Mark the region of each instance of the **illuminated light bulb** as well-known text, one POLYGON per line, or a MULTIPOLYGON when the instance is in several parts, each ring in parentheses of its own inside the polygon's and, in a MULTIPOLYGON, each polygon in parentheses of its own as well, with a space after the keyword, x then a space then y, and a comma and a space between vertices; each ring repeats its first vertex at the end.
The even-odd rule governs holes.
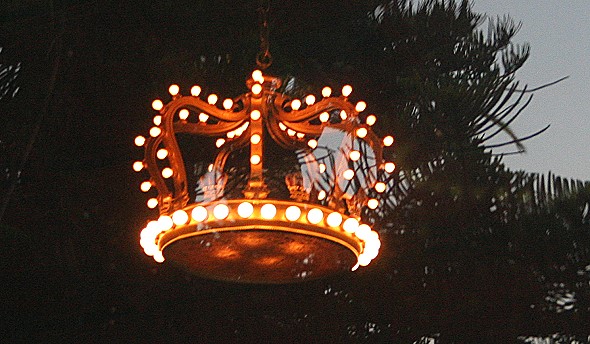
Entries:
POLYGON ((158 246, 154 244, 155 245, 151 245, 147 246, 144 250, 144 253, 149 256, 154 256, 159 250, 158 251, 158 246))
POLYGON ((157 111, 160 111, 163 107, 163 102, 159 99, 155 99, 152 103, 152 108, 157 111))
POLYGON ((261 161, 261 157, 258 155, 252 155, 250 159, 251 164, 256 165, 258 165, 261 161))
POLYGON ((353 161, 358 161, 360 159, 361 155, 362 154, 358 151, 354 150, 349 153, 349 158, 353 161))
POLYGON ((162 177, 166 179, 171 177, 173 174, 173 170, 171 168, 167 167, 163 169, 161 173, 162 177))
POLYGON ((251 89, 253 94, 255 95, 259 95, 262 91, 262 86, 258 83, 257 83, 253 85, 251 89))
POLYGON ((347 111, 342 110, 340 113, 340 117, 342 120, 346 120, 348 117, 347 113, 345 112, 347 111))
POLYGON ((368 236, 366 241, 369 243, 377 245, 377 243, 380 248, 380 244, 379 235, 376 231, 371 231, 368 236))
POLYGON ((379 201, 377 199, 373 198, 371 199, 369 199, 367 203, 368 208, 375 210, 379 205, 379 201))
POLYGON ((320 223, 323 219, 324 214, 323 214, 322 210, 321 210, 317 208, 313 208, 308 212, 307 216, 307 220, 312 224, 316 224, 320 223))
POLYGON ((327 86, 323 88, 321 92, 322 92, 322 96, 328 98, 326 97, 330 97, 332 91, 330 87, 327 86))
POLYGON ((387 147, 391 146, 394 142, 394 138, 391 136, 387 136, 383 138, 383 142, 384 146, 388 146, 387 147))
POLYGON ((314 139, 310 139, 307 144, 310 148, 315 149, 317 147, 318 143, 318 141, 314 139))
POLYGON ((191 95, 195 97, 199 96, 201 92, 201 87, 197 85, 193 85, 191 89, 191 95))
POLYGON ((225 143, 225 139, 221 138, 217 139, 215 144, 217 148, 219 148, 225 143))
POLYGON ((356 130, 356 135, 361 138, 367 137, 366 136, 368 132, 366 128, 360 128, 356 130))
POLYGON ((257 82, 262 83, 264 82, 264 78, 262 72, 259 70, 254 70, 252 73, 252 79, 257 82))
POLYGON ((243 218, 249 218, 253 213, 254 209, 252 204, 248 202, 243 202, 238 206, 237 211, 238 215, 243 218))
POLYGON ((228 217, 229 215, 229 208, 227 205, 223 204, 219 204, 214 207, 213 212, 214 217, 219 220, 222 220, 228 217))
POLYGON ((186 109, 181 109, 179 112, 179 117, 181 120, 185 120, 187 119, 189 115, 189 111, 186 109))
POLYGON ((299 207, 295 206, 289 206, 285 211, 285 218, 290 221, 296 221, 300 218, 301 214, 301 210, 299 207))
POLYGON ((287 131, 288 135, 292 137, 295 136, 296 133, 297 132, 291 129, 288 129, 287 131))
POLYGON ((299 99, 295 99, 293 100, 292 100, 291 104, 291 108, 294 110, 298 110, 302 104, 300 100, 299 99))
POLYGON ((153 184, 149 181, 143 181, 140 186, 140 190, 143 192, 147 192, 151 189, 152 185, 153 184))
POLYGON ((376 258, 379 252, 379 249, 371 246, 366 245, 363 251, 363 255, 372 260, 372 259, 376 258))
POLYGON ((155 208, 158 204, 158 200, 155 198, 150 198, 147 202, 147 207, 151 209, 155 208))
POLYGON ((209 164, 208 167, 208 172, 212 172, 214 165, 213 164, 209 164))
POLYGON ((375 115, 369 115, 366 119, 366 124, 370 126, 374 125, 375 124, 377 119, 375 115))
POLYGON ((395 166, 396 167, 394 163, 390 162, 389 162, 385 164, 384 168, 387 173, 391 173, 395 170, 395 166))
POLYGON ((160 135, 162 131, 159 127, 152 127, 149 132, 150 136, 155 138, 156 137, 160 135))
POLYGON ((302 139, 306 136, 305 135, 304 133, 298 133, 296 134, 297 138, 302 139))
POLYGON ((326 223, 331 227, 339 227, 343 220, 342 216, 341 214, 337 212, 333 212, 328 215, 326 219, 326 223))
POLYGON ((156 154, 157 158, 161 160, 165 159, 168 155, 168 151, 166 149, 162 148, 163 149, 159 149, 156 154))
POLYGON ((369 226, 365 224, 360 224, 357 229, 355 233, 356 236, 360 239, 364 241, 366 239, 370 236, 371 230, 370 226, 369 226))
POLYGON ((326 192, 323 190, 321 190, 318 194, 318 200, 324 200, 326 197, 326 192))
POLYGON ((305 101, 307 105, 313 105, 315 103, 316 99, 316 97, 315 96, 310 94, 311 95, 306 96, 305 101))
POLYGON ((377 192, 379 193, 383 193, 386 189, 386 184, 382 182, 377 182, 374 187, 377 192))
POLYGON ((259 110, 253 110, 250 115, 251 119, 254 120, 259 120, 261 118, 261 114, 259 110))
POLYGON ((178 85, 174 84, 171 84, 168 90, 169 92, 172 96, 176 96, 179 92, 180 90, 178 85))
POLYGON ((141 136, 137 136, 134 141, 134 144, 139 147, 143 146, 144 145, 146 140, 145 137, 141 136))
POLYGON ((348 169, 343 172, 343 178, 347 180, 352 180, 354 178, 354 174, 355 174, 353 170, 349 169, 348 169))
POLYGON ((365 110, 367 105, 364 101, 360 101, 356 103, 355 109, 357 112, 361 112, 365 110))
POLYGON ((231 131, 226 134, 226 135, 229 139, 233 139, 236 135, 235 131, 231 131))
POLYGON ((191 213, 192 218, 197 222, 201 222, 208 218, 208 214, 207 210, 205 207, 201 206, 194 207, 191 213))
POLYGON ((200 113, 198 117, 200 122, 204 123, 207 122, 207 121, 209 117, 210 116, 204 113, 200 113))
POLYGON ((189 220, 189 215, 183 210, 176 210, 172 215, 172 220, 174 224, 178 226, 186 224, 189 220))
POLYGON ((160 216, 157 222, 158 222, 158 225, 161 231, 165 231, 170 229, 173 227, 174 223, 171 217, 166 215, 161 215, 163 216, 160 216))
POLYGON ((162 252, 158 250, 154 253, 153 258, 157 263, 163 263, 165 261, 165 257, 164 259, 162 252))
POLYGON ((372 260, 371 258, 370 260, 370 256, 362 254, 358 256, 358 265, 363 266, 363 267, 369 265, 372 260))
POLYGON ((233 104, 233 100, 228 98, 223 101, 223 105, 224 109, 228 110, 232 108, 233 104))
POLYGON ((258 134, 254 134, 252 135, 250 140, 252 144, 259 144, 261 141, 261 136, 258 134))
POLYGON ((264 204, 261 208, 260 210, 262 218, 269 220, 274 218, 276 214, 277 210, 275 206, 272 204, 264 204))
POLYGON ((279 124, 278 124, 280 129, 283 131, 284 131, 288 128, 281 122, 279 122, 279 124))
POLYGON ((319 171, 320 173, 324 173, 326 170, 326 165, 322 163, 320 163, 319 166, 319 171))
POLYGON ((144 165, 142 161, 137 161, 133 163, 133 170, 136 172, 140 172, 144 167, 144 165))
POLYGON ((352 92, 352 86, 348 85, 344 85, 342 89, 342 94, 344 97, 348 97, 352 92))
POLYGON ((344 221, 343 226, 344 231, 348 232, 349 233, 355 233, 357 230, 359 226, 359 223, 357 219, 353 218, 348 218, 348 219, 344 221))
POLYGON ((210 105, 212 105, 216 104, 218 100, 218 96, 215 94, 210 94, 207 99, 207 100, 210 105))
POLYGON ((322 123, 328 122, 330 118, 330 114, 328 112, 324 112, 320 114, 319 118, 322 123))

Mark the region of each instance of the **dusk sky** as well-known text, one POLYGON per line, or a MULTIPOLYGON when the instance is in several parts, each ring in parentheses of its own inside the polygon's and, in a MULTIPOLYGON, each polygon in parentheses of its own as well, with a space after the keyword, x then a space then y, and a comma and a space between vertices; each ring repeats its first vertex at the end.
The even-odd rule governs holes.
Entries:
MULTIPOLYGON (((549 130, 534 139, 524 142, 528 153, 505 157, 504 161, 510 169, 547 174, 548 170, 564 177, 590 180, 590 0, 569 0, 565 1, 549 0, 474 0, 474 8, 476 12, 488 14, 492 17, 508 15, 516 22, 522 22, 522 27, 514 41, 518 43, 529 43, 531 48, 531 56, 517 75, 517 79, 530 88, 534 88, 566 76, 570 78, 535 93, 533 101, 511 126, 518 136, 525 136, 551 124, 549 130)), ((505 151, 515 150, 513 146, 505 151)))

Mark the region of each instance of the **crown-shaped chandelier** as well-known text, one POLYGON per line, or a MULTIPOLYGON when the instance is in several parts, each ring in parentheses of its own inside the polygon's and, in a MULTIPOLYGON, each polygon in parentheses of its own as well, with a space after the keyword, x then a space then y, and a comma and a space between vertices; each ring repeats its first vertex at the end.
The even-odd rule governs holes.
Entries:
MULTIPOLYGON (((328 86, 321 89, 321 97, 311 94, 301 99, 292 98, 280 92, 282 80, 256 69, 246 83, 248 92, 234 98, 221 99, 215 94, 203 95, 201 87, 193 85, 188 96, 182 96, 178 85, 170 85, 169 90, 172 99, 166 104, 158 98, 151 104, 156 113, 148 136, 136 136, 134 144, 145 149, 145 158, 132 164, 135 171, 147 170, 151 178, 140 184, 140 190, 146 193, 158 192, 146 201, 149 208, 159 210, 159 217, 152 220, 141 230, 140 243, 145 253, 159 263, 167 259, 198 275, 221 280, 249 283, 285 283, 323 276, 368 265, 378 254, 381 244, 377 231, 373 230, 365 213, 382 211, 395 165, 383 159, 383 149, 393 145, 392 135, 380 139, 370 128, 378 121, 375 115, 366 113, 367 104, 362 101, 350 102, 352 87, 346 84, 336 96, 328 86), (196 181, 189 181, 177 136, 201 135, 215 138, 215 144, 201 149, 215 151, 215 160, 196 181), (286 169, 277 157, 291 156, 291 165, 286 169), (193 203, 189 194, 189 185, 196 185, 197 190, 193 203)), ((261 70, 271 64, 267 47, 256 59, 261 70)))

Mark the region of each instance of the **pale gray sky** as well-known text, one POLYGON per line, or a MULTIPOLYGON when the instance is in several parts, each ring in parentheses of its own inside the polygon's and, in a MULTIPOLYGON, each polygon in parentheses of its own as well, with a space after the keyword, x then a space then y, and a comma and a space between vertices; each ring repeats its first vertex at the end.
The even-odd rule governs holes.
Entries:
POLYGON ((586 180, 590 179, 590 0, 474 0, 474 11, 493 16, 508 14, 517 22, 522 22, 522 29, 517 35, 515 41, 520 43, 527 42, 531 45, 531 56, 517 76, 523 85, 528 84, 532 88, 558 79, 564 76, 571 76, 567 80, 543 90, 536 92, 532 102, 514 123, 512 127, 519 136, 525 136, 551 123, 551 128, 540 136, 526 142, 527 153, 519 155, 505 157, 504 161, 511 169, 545 173, 551 171, 561 176, 586 180))

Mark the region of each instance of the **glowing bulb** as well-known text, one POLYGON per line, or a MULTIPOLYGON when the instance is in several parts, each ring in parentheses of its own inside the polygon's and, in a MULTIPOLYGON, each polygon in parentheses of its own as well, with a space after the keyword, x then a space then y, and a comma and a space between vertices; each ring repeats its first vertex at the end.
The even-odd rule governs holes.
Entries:
POLYGON ((316 224, 320 223, 323 219, 324 214, 323 214, 322 210, 321 210, 317 208, 313 208, 308 212, 307 217, 308 221, 312 224, 316 224))
POLYGON ((333 212, 328 215, 326 219, 327 224, 331 227, 337 227, 341 224, 343 219, 341 214, 337 212, 333 212))
POLYGON ((321 190, 318 194, 318 200, 324 200, 326 197, 326 192, 323 190, 321 190))
POLYGON ((366 266, 370 264, 371 260, 369 256, 364 254, 360 254, 358 258, 358 265, 362 266, 366 266))
POLYGON ((162 231, 168 230, 172 228, 174 224, 172 219, 170 216, 164 215, 162 216, 160 216, 157 222, 159 227, 162 231))
POLYGON ((288 135, 292 137, 295 136, 296 133, 297 132, 291 129, 288 129, 287 132, 288 135))
POLYGON ((210 116, 204 113, 200 113, 198 117, 200 122, 204 123, 207 122, 207 121, 209 117, 210 116))
POLYGON ((257 82, 259 83, 263 83, 264 82, 264 78, 262 72, 259 70, 254 70, 252 73, 252 79, 257 82))
POLYGON ((350 160, 351 159, 353 161, 358 161, 360 159, 361 155, 362 154, 358 151, 354 150, 349 153, 350 160))
POLYGON ((386 146, 388 147, 392 145, 394 141, 394 138, 391 136, 386 136, 385 138, 384 136, 383 142, 384 146, 386 146))
POLYGON ((249 218, 253 213, 254 209, 252 204, 248 202, 243 202, 238 206, 237 211, 238 215, 243 218, 249 218))
POLYGON ((313 149, 315 149, 317 147, 318 143, 318 141, 314 139, 310 139, 308 142, 308 146, 313 149))
POLYGON ((366 124, 370 126, 374 125, 375 124, 377 119, 375 115, 369 115, 366 119, 366 124))
POLYGON ((288 128, 281 122, 279 122, 279 128, 283 131, 284 131, 288 128))
POLYGON ((277 210, 275 206, 272 204, 265 204, 261 207, 260 212, 261 210, 261 216, 265 219, 269 220, 274 218, 276 214, 277 210))
POLYGON ((355 174, 353 170, 349 169, 348 169, 343 172, 343 178, 347 180, 352 180, 354 178, 354 174, 355 174))
POLYGON ((326 170, 326 165, 322 163, 320 163, 319 166, 319 171, 320 173, 324 173, 326 170))
POLYGON ((228 98, 223 101, 223 105, 224 109, 228 110, 232 108, 233 104, 233 100, 228 98))
POLYGON ((152 209, 156 207, 158 204, 158 200, 155 198, 150 198, 147 202, 147 204, 148 208, 152 209))
POLYGON ((259 144, 261 141, 261 136, 258 134, 254 134, 251 136, 251 140, 250 140, 252 144, 259 144))
POLYGON ((256 165, 257 165, 261 162, 261 158, 260 155, 252 155, 250 159, 251 164, 256 165))
POLYGON ((165 261, 165 257, 164 259, 162 252, 158 250, 154 253, 153 258, 157 263, 163 263, 165 261))
POLYGON ((369 199, 367 203, 368 208, 375 210, 379 205, 379 201, 377 199, 373 198, 371 199, 369 199))
POLYGON ((189 215, 183 210, 176 210, 172 215, 172 220, 174 224, 178 226, 186 224, 189 220, 189 215))
POLYGON ((357 128, 356 135, 361 138, 367 137, 366 136, 368 132, 366 128, 359 128, 358 130, 357 128))
POLYGON ((251 89, 253 94, 255 95, 259 95, 262 91, 262 86, 258 83, 257 83, 253 85, 251 89))
POLYGON ((195 97, 199 96, 201 92, 201 87, 197 85, 193 86, 192 85, 191 91, 191 95, 195 97))
POLYGON ((227 205, 223 204, 219 204, 214 207, 213 212, 214 217, 219 220, 222 220, 228 217, 229 213, 229 208, 227 205))
POLYGON ((320 114, 319 118, 322 123, 324 123, 328 121, 330 117, 329 113, 328 112, 324 112, 320 114))
POLYGON ((296 134, 297 138, 302 139, 306 136, 305 135, 304 133, 298 133, 296 134))
POLYGON ((302 103, 301 102, 299 99, 296 99, 292 100, 291 104, 291 108, 294 110, 298 110, 300 107, 302 103))
POLYGON ((140 186, 140 190, 143 192, 147 192, 151 189, 152 185, 153 184, 149 181, 143 181, 140 186))
POLYGON ((385 164, 384 168, 386 172, 391 173, 395 170, 395 166, 396 167, 394 163, 390 162, 389 162, 385 164))
POLYGON ((342 94, 344 97, 348 97, 352 92, 352 87, 349 85, 344 85, 342 89, 342 94))
POLYGON ((349 218, 343 222, 343 228, 346 232, 351 233, 355 233, 357 230, 359 226, 359 223, 357 219, 353 218, 349 218))
POLYGON ((208 218, 208 213, 205 207, 201 206, 194 207, 191 213, 192 218, 197 222, 201 222, 208 218))
POLYGON ((261 116, 261 114, 259 110, 254 110, 252 111, 250 116, 252 120, 259 120, 261 116))
POLYGON ((185 120, 187 119, 189 115, 189 111, 186 109, 181 109, 179 112, 179 117, 181 120, 185 120))
POLYGON ((162 131, 159 127, 152 127, 149 132, 151 137, 156 137, 160 135, 162 131))
POLYGON ((316 99, 315 96, 310 94, 311 95, 306 96, 305 101, 307 105, 312 105, 314 104, 316 99))
POLYGON ((168 151, 166 149, 162 148, 163 149, 159 149, 156 154, 157 158, 161 160, 165 159, 168 155, 168 151))
POLYGON ((217 139, 215 144, 217 148, 219 148, 225 143, 225 139, 221 138, 217 139))
POLYGON ((218 96, 215 94, 210 94, 207 99, 207 100, 210 105, 212 105, 216 104, 218 100, 218 96))
POLYGON ((172 96, 176 96, 179 92, 180 90, 178 85, 174 84, 170 85, 168 90, 169 92, 172 96))
POLYGON ((140 172, 144 167, 144 165, 142 161, 137 161, 133 163, 133 170, 136 172, 140 172))
POLYGON ((340 113, 340 117, 342 120, 346 120, 348 116, 347 115, 346 111, 342 110, 340 113))
POLYGON ((145 137, 141 136, 137 136, 134 141, 134 142, 136 146, 140 147, 144 145, 146 140, 145 137))
POLYGON ((370 226, 369 226, 365 224, 360 224, 357 229, 355 233, 355 234, 359 239, 364 240, 368 238, 370 236, 371 230, 370 226))
POLYGON ((163 107, 163 102, 161 100, 157 99, 155 99, 152 103, 152 108, 157 111, 160 111, 163 107))
POLYGON ((229 139, 233 139, 236 135, 235 131, 231 131, 226 134, 226 135, 229 139))
POLYGON ((325 97, 330 97, 332 91, 330 87, 327 86, 322 89, 322 96, 325 97))
POLYGON ((295 206, 289 206, 285 211, 285 216, 287 220, 292 221, 296 221, 300 218, 301 214, 301 210, 299 207, 295 206))
POLYGON ((171 168, 167 167, 163 169, 161 173, 163 178, 168 179, 166 178, 170 178, 173 174, 173 170, 171 168))
POLYGON ((379 182, 375 184, 375 190, 379 193, 383 193, 386 189, 386 184, 382 182, 379 182))

